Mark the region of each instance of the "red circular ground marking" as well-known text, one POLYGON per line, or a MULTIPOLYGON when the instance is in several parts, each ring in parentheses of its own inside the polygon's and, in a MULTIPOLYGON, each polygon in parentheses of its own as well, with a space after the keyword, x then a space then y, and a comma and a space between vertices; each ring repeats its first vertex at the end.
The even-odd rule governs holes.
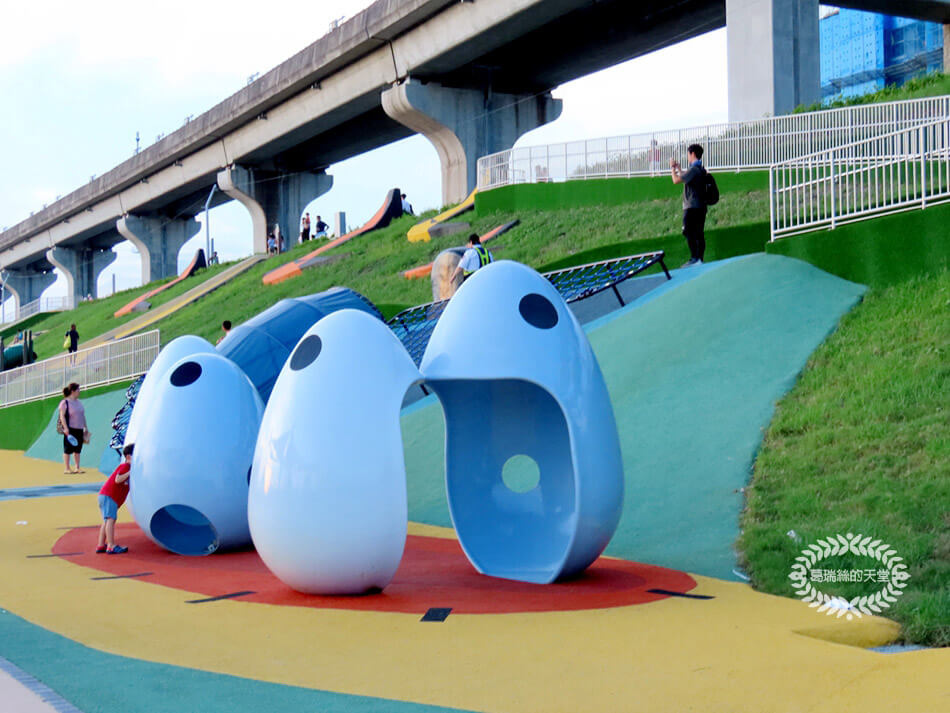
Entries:
POLYGON ((290 606, 424 614, 430 607, 451 608, 454 614, 483 614, 585 610, 642 604, 667 598, 666 594, 649 592, 650 588, 685 593, 697 585, 687 573, 655 566, 601 557, 580 578, 548 585, 527 584, 480 575, 471 567, 457 540, 409 535, 402 561, 393 581, 380 593, 358 596, 320 596, 297 593, 272 575, 254 550, 217 554, 205 557, 189 557, 172 554, 152 543, 135 524, 117 525, 117 541, 130 548, 128 553, 114 556, 93 553, 98 527, 68 530, 55 544, 52 551, 68 561, 116 575, 152 572, 140 580, 211 597, 249 589, 256 593, 243 596, 239 600, 290 606), (71 552, 84 552, 80 555, 65 555, 71 552))

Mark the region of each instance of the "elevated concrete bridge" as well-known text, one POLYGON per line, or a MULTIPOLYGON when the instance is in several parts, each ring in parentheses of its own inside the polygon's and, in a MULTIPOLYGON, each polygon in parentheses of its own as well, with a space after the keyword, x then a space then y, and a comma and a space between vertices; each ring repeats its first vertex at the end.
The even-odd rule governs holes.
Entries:
MULTIPOLYGON (((65 272, 72 297, 96 294, 97 275, 115 259, 111 247, 126 238, 136 244, 142 256, 143 282, 175 273, 179 248, 199 230, 194 216, 201 211, 213 185, 219 188, 210 205, 238 199, 252 217, 254 252, 264 252, 268 227, 277 224, 293 243, 304 207, 333 186, 326 169, 334 163, 420 132, 434 144, 442 162, 443 203, 458 202, 475 184, 476 157, 508 148, 524 133, 558 117, 562 105, 549 92, 559 84, 729 24, 730 112, 737 119, 784 111, 819 98, 817 0, 479 0, 380 0, 235 94, 140 153, 0 235, 0 265, 7 277, 7 286, 22 303, 33 300, 54 281, 53 266, 65 272)), ((849 0, 838 5, 895 12, 943 22, 950 21, 949 0, 849 0)), ((703 82, 703 58, 696 57, 696 76, 684 77, 677 98, 685 95, 691 82, 703 82)), ((636 91, 636 87, 617 87, 618 92, 636 91)))

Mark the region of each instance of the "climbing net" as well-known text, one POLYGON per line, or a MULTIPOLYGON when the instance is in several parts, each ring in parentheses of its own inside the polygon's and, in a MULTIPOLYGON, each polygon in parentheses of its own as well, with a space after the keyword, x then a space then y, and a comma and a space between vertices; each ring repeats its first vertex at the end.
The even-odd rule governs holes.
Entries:
MULTIPOLYGON (((667 278, 672 278, 663 261, 665 252, 658 251, 576 266, 544 274, 568 303, 585 299, 608 289, 614 289, 621 305, 625 304, 617 289, 617 285, 656 264, 661 266, 667 278)), ((419 365, 430 337, 449 300, 442 300, 410 308, 389 319, 388 324, 403 344, 416 364, 419 365)))
POLYGON ((110 442, 110 447, 120 452, 123 446, 127 429, 131 415, 137 396, 145 377, 143 375, 130 384, 126 391, 127 401, 125 405, 118 411, 112 421, 113 435, 110 442))

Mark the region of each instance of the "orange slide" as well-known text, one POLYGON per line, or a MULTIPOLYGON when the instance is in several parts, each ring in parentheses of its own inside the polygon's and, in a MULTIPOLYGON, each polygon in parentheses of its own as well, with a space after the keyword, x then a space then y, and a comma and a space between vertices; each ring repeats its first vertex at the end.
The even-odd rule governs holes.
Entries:
POLYGON ((168 289, 194 274, 199 269, 207 267, 204 250, 200 248, 196 252, 193 259, 177 278, 167 283, 145 293, 122 307, 114 313, 114 317, 118 318, 132 312, 136 306, 144 302, 149 298, 163 291, 168 289))
POLYGON ((263 283, 271 285, 299 276, 303 270, 320 263, 317 256, 360 235, 388 226, 393 219, 402 216, 401 192, 399 188, 393 188, 388 194, 383 204, 374 216, 362 227, 326 243, 316 250, 302 257, 287 263, 265 274, 262 279, 263 283))
MULTIPOLYGON (((495 228, 484 235, 480 236, 480 240, 483 244, 504 233, 519 224, 520 220, 516 220, 506 223, 495 228)), ((403 275, 407 279, 420 279, 429 276, 434 263, 428 263, 428 264, 420 266, 404 271, 403 275)))

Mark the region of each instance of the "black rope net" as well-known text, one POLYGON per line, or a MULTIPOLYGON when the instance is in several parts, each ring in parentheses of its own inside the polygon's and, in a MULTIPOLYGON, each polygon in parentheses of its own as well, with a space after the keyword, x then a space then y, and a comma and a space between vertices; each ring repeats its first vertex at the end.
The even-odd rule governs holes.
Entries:
MULTIPOLYGON (((663 262, 664 251, 657 251, 568 268, 543 274, 569 303, 584 299, 612 287, 658 263, 667 271, 663 262)), ((407 309, 390 319, 388 323, 418 366, 433 331, 449 300, 442 300, 407 309)))

